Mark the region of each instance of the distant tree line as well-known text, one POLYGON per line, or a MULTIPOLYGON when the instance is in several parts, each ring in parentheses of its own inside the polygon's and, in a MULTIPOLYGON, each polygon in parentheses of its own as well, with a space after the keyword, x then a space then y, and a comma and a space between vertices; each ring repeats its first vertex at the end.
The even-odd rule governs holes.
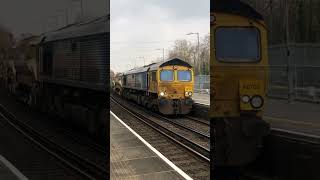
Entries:
POLYGON ((113 78, 115 76, 115 72, 114 71, 110 69, 110 78, 113 78))
POLYGON ((289 36, 288 40, 292 43, 320 43, 320 0, 241 0, 248 3, 264 16, 267 26, 269 30, 269 44, 282 44, 286 42, 286 10, 288 7, 288 32, 289 36))
POLYGON ((189 41, 185 40, 176 40, 171 50, 169 50, 168 54, 168 58, 179 58, 193 65, 194 69, 196 75, 208 75, 210 69, 209 65, 210 57, 210 39, 209 35, 207 35, 203 37, 205 38, 200 38, 199 49, 199 58, 198 55, 198 43, 196 42, 193 43, 189 41))

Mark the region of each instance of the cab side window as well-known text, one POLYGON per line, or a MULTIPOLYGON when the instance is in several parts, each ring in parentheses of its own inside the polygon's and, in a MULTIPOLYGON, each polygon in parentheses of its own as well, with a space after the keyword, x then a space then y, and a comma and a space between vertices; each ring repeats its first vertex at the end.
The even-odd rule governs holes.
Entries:
POLYGON ((153 73, 152 71, 151 80, 151 81, 156 82, 157 81, 156 76, 156 71, 154 71, 153 73))

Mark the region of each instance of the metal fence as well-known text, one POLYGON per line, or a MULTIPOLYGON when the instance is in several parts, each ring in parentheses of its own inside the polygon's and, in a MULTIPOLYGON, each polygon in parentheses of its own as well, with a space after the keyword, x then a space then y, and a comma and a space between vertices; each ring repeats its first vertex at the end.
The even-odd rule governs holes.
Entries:
POLYGON ((285 98, 289 98, 289 80, 288 76, 292 75, 293 82, 293 86, 292 90, 294 99, 299 100, 303 100, 315 102, 320 102, 320 44, 289 44, 289 52, 290 63, 288 63, 287 45, 283 45, 271 46, 269 49, 269 60, 270 70, 268 95, 272 97, 285 98))
MULTIPOLYGON (((289 87, 288 74, 292 75, 293 81, 293 95, 295 100, 301 100, 313 102, 320 102, 320 44, 302 43, 304 44, 289 44, 290 56, 290 69, 288 65, 287 46, 285 45, 280 45, 270 46, 268 55, 269 57, 269 77, 268 96, 272 97, 281 98, 287 99, 289 94, 289 87), (289 73, 289 70, 293 72, 289 73)), ((197 75, 195 78, 195 83, 194 88, 195 92, 200 93, 210 93, 210 75, 197 75)))
POLYGON ((194 92, 199 93, 209 94, 210 92, 210 75, 197 75, 196 77, 195 75, 194 88, 194 92))

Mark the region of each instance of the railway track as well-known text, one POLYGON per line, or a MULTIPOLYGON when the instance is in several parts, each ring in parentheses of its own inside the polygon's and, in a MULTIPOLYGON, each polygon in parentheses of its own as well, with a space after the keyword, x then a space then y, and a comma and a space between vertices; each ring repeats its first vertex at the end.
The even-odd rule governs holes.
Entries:
POLYGON ((204 120, 202 120, 190 117, 191 116, 164 116, 157 113, 146 110, 144 107, 136 106, 136 104, 129 102, 126 103, 132 105, 130 106, 135 106, 135 109, 138 109, 153 117, 155 117, 165 122, 167 122, 177 127, 187 131, 191 133, 195 134, 201 138, 202 139, 210 140, 210 124, 204 120))
POLYGON ((206 180, 210 179, 210 164, 209 159, 202 155, 198 156, 199 152, 195 149, 191 148, 185 144, 185 142, 177 137, 175 137, 172 133, 165 130, 165 128, 159 126, 155 123, 151 121, 146 118, 140 117, 134 113, 126 110, 111 98, 110 103, 111 111, 117 115, 120 118, 129 126, 137 132, 148 142, 162 154, 169 159, 169 160, 194 179, 202 179, 206 180))
POLYGON ((197 118, 190 116, 185 116, 185 118, 195 121, 201 124, 203 124, 209 126, 210 126, 210 122, 202 119, 197 118))
POLYGON ((209 122, 209 112, 210 108, 209 105, 200 104, 198 103, 194 103, 192 107, 191 115, 186 116, 186 118, 192 118, 193 120, 197 119, 196 122, 200 117, 200 119, 199 123, 203 123, 208 124, 209 122))
POLYGON ((83 142, 82 136, 80 140, 79 138, 80 137, 76 134, 69 131, 64 131, 63 134, 67 136, 74 141, 79 144, 86 145, 84 146, 89 146, 90 148, 91 149, 95 151, 95 152, 99 152, 99 153, 107 155, 108 151, 107 153, 106 147, 99 144, 93 142, 87 143, 89 141, 93 141, 90 139, 86 139, 86 142, 83 142))
MULTIPOLYGON (((22 121, 17 118, 9 111, 2 105, 0 103, 0 115, 15 129, 22 134, 31 141, 59 161, 68 168, 72 169, 74 171, 86 179, 105 179, 109 177, 109 173, 106 168, 101 166, 96 163, 89 160, 85 157, 81 156, 76 152, 70 148, 61 145, 52 139, 47 137, 40 133, 34 128, 22 121)), ((100 149, 101 153, 105 153, 104 152, 99 145, 93 145, 96 149, 100 149)), ((77 135, 70 133, 68 136, 72 136, 77 140, 77 135)))
MULTIPOLYGON (((146 112, 143 113, 132 110, 133 108, 131 108, 126 105, 124 105, 119 102, 119 98, 114 98, 116 97, 111 96, 111 102, 115 103, 125 111, 136 118, 143 122, 150 127, 159 132, 176 143, 177 143, 198 157, 207 162, 210 162, 210 152, 209 141, 210 137, 209 134, 204 133, 199 130, 194 129, 182 124, 172 120, 150 112, 146 112), (189 133, 193 133, 193 135, 198 137, 202 141, 200 143, 195 140, 191 140, 186 134, 191 134, 189 133), (184 129, 184 133, 179 133, 176 131, 178 127, 184 129), (166 125, 170 124, 177 127, 173 128, 168 128, 168 126, 166 125), (157 120, 155 120, 154 116, 160 118, 157 120), (168 123, 165 125, 164 123, 168 123), (150 115, 145 114, 147 113, 150 115)), ((137 107, 134 108, 139 109, 137 107)))
POLYGON ((203 124, 201 121, 199 124, 199 121, 194 119, 182 117, 183 118, 169 118, 158 114, 153 112, 147 112, 149 113, 153 116, 158 118, 164 121, 174 124, 174 125, 196 134, 202 137, 203 138, 210 139, 209 124, 203 124))
POLYGON ((140 111, 142 111, 149 115, 153 117, 155 117, 165 122, 167 122, 185 130, 197 135, 202 139, 210 140, 210 125, 209 121, 191 117, 192 116, 180 116, 182 115, 176 116, 165 116, 161 115, 158 113, 153 112, 146 109, 144 107, 138 106, 134 103, 127 101, 126 100, 126 104, 128 104, 131 106, 133 106, 140 111))

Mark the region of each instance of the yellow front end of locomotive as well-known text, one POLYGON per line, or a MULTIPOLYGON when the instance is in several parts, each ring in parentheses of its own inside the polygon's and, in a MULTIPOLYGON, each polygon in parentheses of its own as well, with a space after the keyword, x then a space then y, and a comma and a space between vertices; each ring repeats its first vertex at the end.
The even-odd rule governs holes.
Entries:
POLYGON ((215 152, 215 167, 233 167, 242 166, 248 164, 256 159, 262 138, 268 134, 269 126, 262 118, 266 98, 268 77, 268 67, 267 30, 262 18, 252 12, 253 10, 244 5, 236 4, 231 8, 226 5, 225 10, 219 9, 211 13, 211 30, 210 70, 210 86, 211 90, 210 97, 210 118, 211 128, 215 129, 213 132, 215 152), (234 8, 240 8, 234 12, 234 8))
POLYGON ((239 83, 239 91, 240 107, 241 111, 257 111, 261 110, 264 104, 264 98, 266 98, 262 95, 265 93, 264 90, 264 86, 263 81, 251 80, 240 80, 239 83))
POLYGON ((211 104, 210 117, 238 117, 244 113, 248 114, 249 113, 256 116, 261 116, 265 102, 268 78, 267 31, 263 22, 262 21, 258 21, 235 15, 223 13, 212 13, 211 15, 214 20, 211 25, 211 50, 212 54, 210 64, 211 62, 211 104), (238 51, 235 47, 233 50, 237 52, 232 52, 231 49, 227 50, 227 43, 232 44, 239 44, 238 48, 241 48, 243 41, 236 41, 230 38, 233 34, 239 34, 239 36, 247 36, 247 39, 252 47, 244 51, 238 51), (236 55, 239 55, 243 57, 237 57, 236 55))
POLYGON ((168 99, 180 99, 191 98, 193 94, 194 78, 194 76, 192 68, 188 68, 183 66, 167 66, 158 70, 158 97, 165 97, 168 99), (184 73, 184 75, 179 75, 180 71, 184 73))
POLYGON ((192 100, 193 92, 194 80, 194 76, 192 68, 190 68, 183 66, 179 66, 176 65, 172 66, 167 66, 163 67, 158 70, 158 97, 159 111, 164 114, 187 114, 191 111, 193 102, 192 100))

